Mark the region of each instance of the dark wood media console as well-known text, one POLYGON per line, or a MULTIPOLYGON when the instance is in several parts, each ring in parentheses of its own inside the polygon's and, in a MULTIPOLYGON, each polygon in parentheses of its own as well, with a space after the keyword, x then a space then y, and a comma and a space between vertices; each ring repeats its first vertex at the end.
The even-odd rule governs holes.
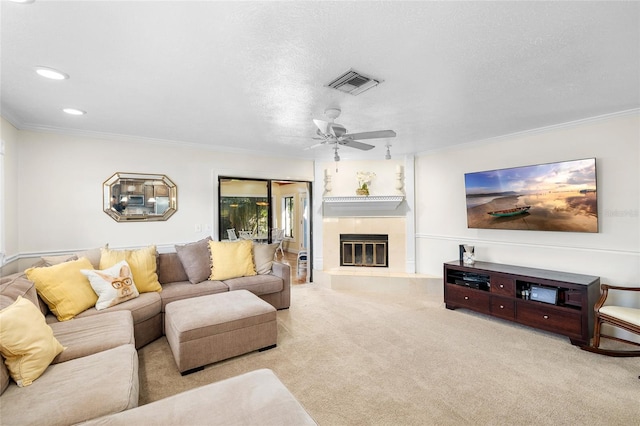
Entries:
POLYGON ((588 345, 593 332, 594 316, 593 308, 600 295, 600 277, 485 262, 477 262, 473 265, 466 265, 459 261, 444 263, 444 301, 448 309, 464 308, 566 336, 570 339, 571 343, 579 346, 588 345))

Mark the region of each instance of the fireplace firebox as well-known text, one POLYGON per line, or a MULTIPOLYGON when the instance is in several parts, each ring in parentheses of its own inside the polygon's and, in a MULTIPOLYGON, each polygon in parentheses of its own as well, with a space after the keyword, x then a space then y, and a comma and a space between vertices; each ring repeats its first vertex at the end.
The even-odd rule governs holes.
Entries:
POLYGON ((382 234, 340 234, 340 266, 384 267, 388 267, 388 235, 382 234))

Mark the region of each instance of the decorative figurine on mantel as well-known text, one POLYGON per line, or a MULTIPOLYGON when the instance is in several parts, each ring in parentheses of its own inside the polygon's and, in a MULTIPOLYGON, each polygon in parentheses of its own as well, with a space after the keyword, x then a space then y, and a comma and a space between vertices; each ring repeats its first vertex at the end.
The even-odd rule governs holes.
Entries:
POLYGON ((369 196, 369 187, 372 181, 377 175, 373 172, 356 172, 359 187, 356 191, 356 195, 360 195, 369 196))
POLYGON ((322 194, 326 197, 331 195, 332 187, 332 177, 329 169, 325 169, 324 172, 324 194, 322 194))
POLYGON ((403 174, 403 168, 401 165, 397 165, 396 168, 396 173, 395 188, 398 196, 399 195, 405 195, 404 191, 403 174))

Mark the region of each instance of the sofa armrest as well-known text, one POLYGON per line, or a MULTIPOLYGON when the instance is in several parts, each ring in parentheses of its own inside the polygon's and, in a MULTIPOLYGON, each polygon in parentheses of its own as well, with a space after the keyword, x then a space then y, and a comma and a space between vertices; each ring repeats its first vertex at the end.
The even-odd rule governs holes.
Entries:
POLYGON ((281 278, 283 281, 283 289, 280 294, 280 300, 277 307, 279 309, 284 309, 290 306, 290 284, 291 279, 290 266, 278 261, 274 261, 272 265, 272 275, 281 278))
POLYGON ((274 261, 272 265, 272 275, 279 277, 287 281, 290 285, 290 269, 289 265, 278 261, 274 261))

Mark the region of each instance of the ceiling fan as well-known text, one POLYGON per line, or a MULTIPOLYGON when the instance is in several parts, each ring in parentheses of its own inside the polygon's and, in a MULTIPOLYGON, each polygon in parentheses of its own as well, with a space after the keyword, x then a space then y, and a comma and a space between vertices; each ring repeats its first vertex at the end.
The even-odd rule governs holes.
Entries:
POLYGON ((355 139, 371 139, 395 137, 396 133, 392 130, 383 130, 355 133, 348 133, 346 128, 343 125, 335 123, 333 120, 340 116, 341 110, 338 108, 327 108, 324 113, 332 121, 326 121, 315 119, 313 121, 317 127, 316 133, 323 142, 310 146, 309 149, 327 144, 333 145, 334 153, 334 160, 339 162, 340 158, 338 152, 339 146, 345 146, 362 150, 369 150, 375 147, 373 145, 362 142, 355 139))

